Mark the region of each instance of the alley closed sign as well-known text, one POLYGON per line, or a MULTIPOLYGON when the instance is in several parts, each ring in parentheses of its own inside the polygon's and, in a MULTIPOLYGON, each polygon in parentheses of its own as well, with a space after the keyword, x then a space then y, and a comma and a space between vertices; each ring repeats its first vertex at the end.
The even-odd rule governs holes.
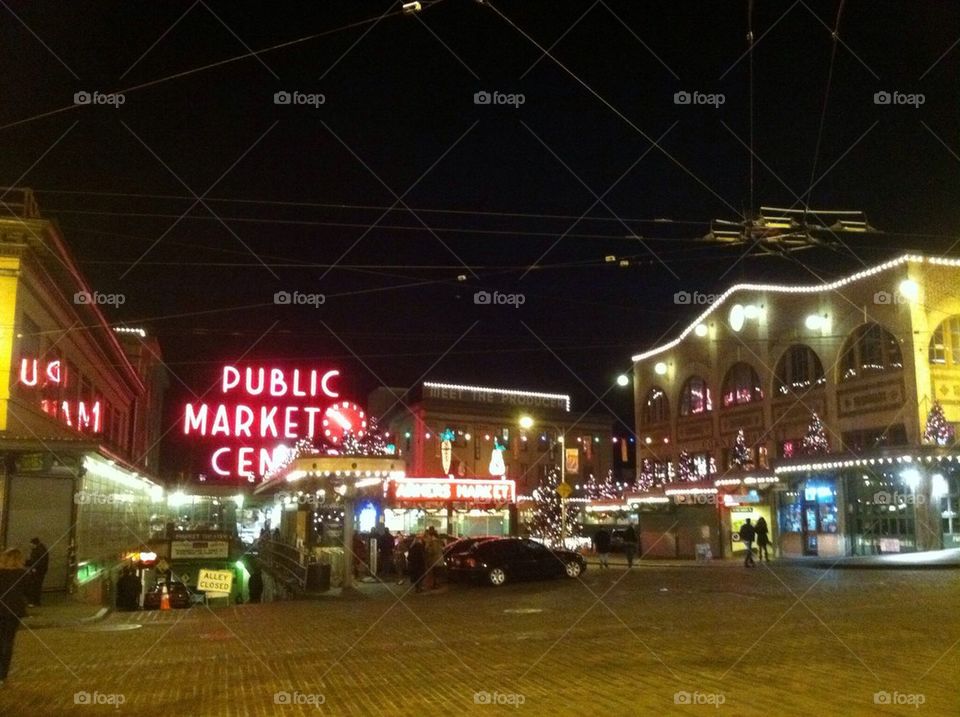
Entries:
POLYGON ((197 590, 201 592, 210 593, 218 593, 229 594, 232 589, 233 575, 232 571, 200 569, 197 581, 197 590))

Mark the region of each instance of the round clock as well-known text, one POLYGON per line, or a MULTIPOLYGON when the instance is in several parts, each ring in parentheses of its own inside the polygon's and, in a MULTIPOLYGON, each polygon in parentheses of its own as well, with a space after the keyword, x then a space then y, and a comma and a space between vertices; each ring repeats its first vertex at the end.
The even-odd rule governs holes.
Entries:
POLYGON ((325 438, 335 445, 343 441, 344 436, 350 433, 356 438, 360 438, 365 435, 367 427, 367 419, 365 413, 357 404, 347 401, 332 404, 325 412, 322 424, 325 438))

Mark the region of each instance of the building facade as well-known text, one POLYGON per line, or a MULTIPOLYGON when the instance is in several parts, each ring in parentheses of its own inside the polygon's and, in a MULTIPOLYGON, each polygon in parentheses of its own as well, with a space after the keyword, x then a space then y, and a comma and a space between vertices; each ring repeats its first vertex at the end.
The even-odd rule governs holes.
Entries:
POLYGON ((766 508, 780 552, 786 555, 843 555, 935 549, 957 545, 958 479, 950 446, 926 447, 923 437, 930 409, 939 401, 950 424, 960 423, 960 260, 907 254, 833 282, 807 286, 739 284, 714 299, 677 337, 633 357, 638 451, 638 481, 653 497, 711 495, 715 518, 698 525, 725 554, 736 549, 737 513, 766 508), (811 457, 803 442, 815 412, 822 420, 829 454, 811 457))
POLYGON ((146 543, 154 529, 163 491, 156 481, 156 446, 160 438, 159 407, 165 385, 158 346, 140 330, 118 332, 111 327, 101 308, 103 295, 92 290, 79 270, 56 224, 41 217, 30 190, 7 190, 11 216, 0 219, 0 458, 0 533, 6 546, 27 549, 30 538, 37 537, 49 548, 50 568, 45 581, 46 589, 64 589, 96 579, 125 552, 146 543))

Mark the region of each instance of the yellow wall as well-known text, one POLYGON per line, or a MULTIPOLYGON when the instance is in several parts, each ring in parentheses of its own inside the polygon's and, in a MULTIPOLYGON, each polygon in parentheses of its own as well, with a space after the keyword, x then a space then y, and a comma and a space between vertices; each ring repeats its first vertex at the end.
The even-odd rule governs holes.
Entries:
POLYGON ((16 301, 20 262, 18 258, 8 257, 0 257, 0 431, 6 430, 7 426, 8 402, 10 396, 11 374, 15 333, 16 301))

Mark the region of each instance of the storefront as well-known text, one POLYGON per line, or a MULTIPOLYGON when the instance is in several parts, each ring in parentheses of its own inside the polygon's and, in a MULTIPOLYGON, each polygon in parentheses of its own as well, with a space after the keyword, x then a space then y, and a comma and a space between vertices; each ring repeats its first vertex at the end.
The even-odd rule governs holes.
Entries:
POLYGON ((516 490, 514 481, 496 478, 489 479, 451 478, 391 478, 384 486, 384 525, 394 533, 414 534, 433 526, 441 534, 456 536, 489 535, 511 535, 516 524, 516 490))
POLYGON ((782 554, 789 556, 825 556, 870 555, 935 550, 960 547, 960 525, 958 521, 958 502, 960 498, 960 454, 945 448, 922 447, 909 449, 872 451, 858 456, 824 456, 817 460, 785 462, 775 469, 783 487, 777 494, 777 516, 782 554))

